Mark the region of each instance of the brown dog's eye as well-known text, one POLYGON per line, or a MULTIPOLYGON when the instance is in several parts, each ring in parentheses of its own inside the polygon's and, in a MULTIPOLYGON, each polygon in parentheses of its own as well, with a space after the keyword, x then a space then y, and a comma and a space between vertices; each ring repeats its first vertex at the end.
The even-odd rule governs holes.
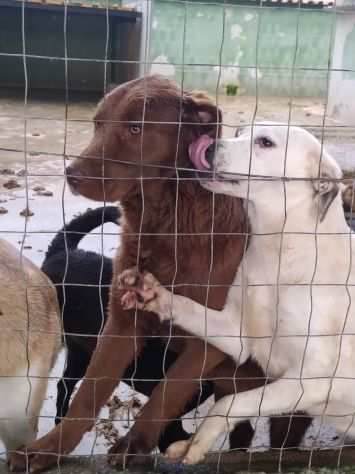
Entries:
POLYGON ((141 126, 136 124, 129 126, 129 130, 132 135, 137 135, 141 133, 141 126))
POLYGON ((270 148, 275 147, 275 143, 273 141, 266 137, 259 137, 255 139, 255 144, 259 145, 262 148, 270 148))

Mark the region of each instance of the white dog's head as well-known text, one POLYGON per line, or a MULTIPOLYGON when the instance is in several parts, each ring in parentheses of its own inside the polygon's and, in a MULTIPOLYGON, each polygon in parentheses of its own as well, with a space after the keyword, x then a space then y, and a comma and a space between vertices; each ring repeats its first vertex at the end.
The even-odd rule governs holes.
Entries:
POLYGON ((235 139, 221 139, 203 146, 203 136, 200 140, 200 144, 194 145, 190 150, 190 156, 197 169, 204 171, 208 170, 214 172, 214 179, 200 173, 201 184, 211 191, 240 197, 255 202, 264 202, 275 194, 274 198, 280 201, 286 181, 288 196, 304 194, 308 201, 312 199, 318 216, 322 221, 339 190, 338 181, 342 175, 340 168, 331 156, 325 152, 318 140, 311 134, 302 128, 271 123, 262 125, 244 128, 235 139))

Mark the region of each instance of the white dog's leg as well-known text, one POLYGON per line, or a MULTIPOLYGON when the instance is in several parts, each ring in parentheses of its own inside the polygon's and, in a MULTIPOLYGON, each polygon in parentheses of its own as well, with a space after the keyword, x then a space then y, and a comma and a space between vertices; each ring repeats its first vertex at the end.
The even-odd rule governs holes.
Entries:
MULTIPOLYGON (((220 434, 234 428, 235 425, 249 417, 267 416, 284 413, 290 413, 296 410, 306 411, 313 405, 325 399, 329 385, 328 381, 312 380, 303 380, 303 390, 299 380, 291 380, 283 378, 276 381, 266 386, 238 394, 224 397, 214 405, 197 431, 191 443, 186 444, 187 452, 184 458, 184 464, 194 464, 202 460, 220 434)), ((173 444, 169 451, 175 450, 173 444)))
POLYGON ((242 299, 240 287, 235 287, 233 293, 233 300, 228 298, 224 309, 220 311, 211 309, 183 296, 174 294, 162 286, 151 273, 140 274, 134 269, 129 269, 122 273, 120 278, 122 287, 129 290, 122 299, 123 307, 127 309, 137 307, 143 310, 156 313, 162 321, 170 321, 184 329, 188 332, 206 340, 241 363, 248 357, 246 346, 241 343, 241 311, 239 303, 242 299))
POLYGON ((220 349, 225 353, 242 363, 247 358, 245 346, 243 354, 241 361, 242 346, 240 320, 238 316, 239 309, 235 304, 226 306, 222 311, 217 311, 203 306, 188 298, 178 295, 173 295, 169 292, 163 297, 170 300, 170 315, 174 324, 182 328, 188 332, 208 341, 211 344, 220 349))

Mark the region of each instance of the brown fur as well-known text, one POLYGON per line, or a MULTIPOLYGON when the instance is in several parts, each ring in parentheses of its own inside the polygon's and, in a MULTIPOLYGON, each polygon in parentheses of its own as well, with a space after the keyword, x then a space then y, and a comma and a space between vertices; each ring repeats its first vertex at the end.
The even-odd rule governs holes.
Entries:
MULTIPOLYGON (((224 196, 215 196, 203 189, 194 178, 188 158, 188 145, 204 132, 214 137, 221 131, 215 124, 221 120, 220 111, 203 95, 183 94, 175 84, 163 77, 151 76, 119 86, 101 102, 95 117, 95 134, 89 146, 67 171, 69 184, 74 191, 95 200, 120 201, 125 217, 120 253, 116 257, 110 302, 110 313, 106 327, 86 373, 86 378, 73 400, 66 418, 46 436, 27 448, 31 451, 70 453, 86 431, 90 429, 97 414, 119 381, 125 369, 144 344, 144 338, 153 335, 162 337, 181 354, 173 367, 169 369, 166 380, 157 386, 130 434, 111 449, 112 462, 119 462, 121 454, 149 453, 155 446, 167 420, 179 416, 187 402, 198 389, 200 377, 216 377, 224 363, 231 364, 220 351, 174 328, 169 340, 170 328, 159 323, 155 315, 123 311, 120 300, 123 293, 118 290, 117 276, 125 269, 138 263, 140 268, 151 272, 165 285, 175 285, 175 291, 216 309, 221 309, 243 254, 247 230, 247 222, 240 200, 224 196), (144 118, 143 134, 132 135, 128 121, 139 122, 144 118), (189 124, 177 125, 180 119, 189 124), (212 227, 217 234, 211 235, 212 227)), ((40 469, 57 460, 54 456, 31 454, 30 461, 32 470, 40 469)), ((247 367, 238 368, 240 377, 260 377, 260 370, 250 363, 247 367)), ((256 382, 250 379, 238 381, 238 390, 245 390, 264 382, 260 378, 256 382)), ((229 378, 228 391, 234 391, 233 379, 235 368, 233 364, 228 370, 229 378)), ((13 457, 11 467, 15 469, 24 466, 22 458, 13 457)))

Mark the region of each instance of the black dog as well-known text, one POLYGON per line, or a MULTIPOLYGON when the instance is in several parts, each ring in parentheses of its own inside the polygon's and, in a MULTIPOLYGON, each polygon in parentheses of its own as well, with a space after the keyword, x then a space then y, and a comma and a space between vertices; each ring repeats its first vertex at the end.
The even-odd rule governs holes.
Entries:
MULTIPOLYGON (((108 206, 93 210, 89 210, 79 217, 75 218, 56 235, 49 247, 42 265, 42 269, 55 285, 61 311, 65 344, 67 348, 67 362, 65 370, 58 384, 56 424, 66 415, 71 395, 78 381, 84 376, 92 354, 96 346, 98 336, 102 330, 105 322, 112 274, 112 260, 94 252, 76 248, 80 241, 87 233, 104 223, 109 222, 119 224, 120 212, 117 207, 108 206)), ((164 379, 164 370, 162 366, 166 349, 160 339, 148 339, 148 341, 136 364, 132 364, 125 373, 124 380, 136 390, 149 397, 160 380, 164 379)), ((159 449, 163 452, 172 442, 189 438, 189 434, 184 431, 181 419, 172 421, 165 431, 159 442, 159 449)), ((187 413, 213 394, 213 383, 204 383, 201 394, 194 399, 186 408, 187 413)), ((177 356, 175 352, 168 350, 165 356, 165 371, 174 363, 177 356)))

